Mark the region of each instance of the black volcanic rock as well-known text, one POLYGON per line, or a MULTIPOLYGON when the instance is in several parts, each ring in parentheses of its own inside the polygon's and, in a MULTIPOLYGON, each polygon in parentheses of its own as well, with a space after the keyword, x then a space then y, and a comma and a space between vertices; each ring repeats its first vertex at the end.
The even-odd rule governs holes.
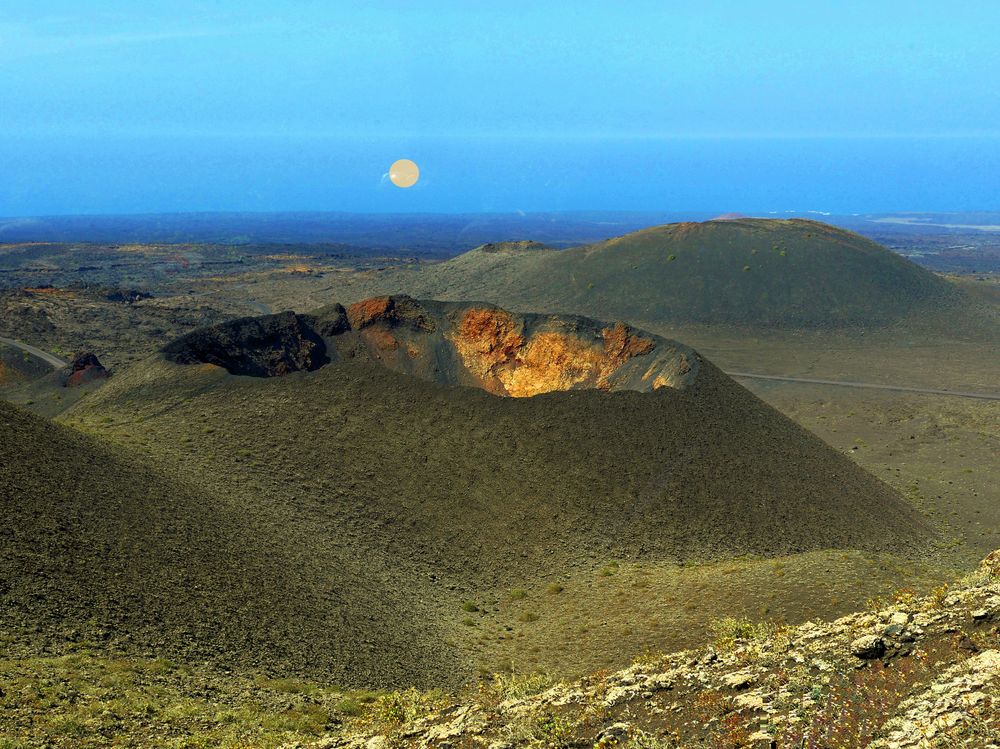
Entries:
POLYGON ((279 376, 298 371, 312 371, 329 362, 323 338, 314 331, 306 317, 288 311, 279 314, 238 319, 216 326, 195 331, 167 345, 162 351, 168 360, 181 364, 211 364, 222 367, 232 374, 265 377, 279 376))
POLYGON ((141 300, 152 298, 152 293, 132 289, 112 289, 105 294, 106 301, 128 304, 133 304, 141 300))

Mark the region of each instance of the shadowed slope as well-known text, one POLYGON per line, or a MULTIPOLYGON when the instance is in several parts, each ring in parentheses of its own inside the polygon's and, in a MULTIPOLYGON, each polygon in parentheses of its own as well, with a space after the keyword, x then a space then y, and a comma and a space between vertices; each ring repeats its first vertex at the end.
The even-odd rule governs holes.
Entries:
MULTIPOLYGON (((265 503, 236 507, 223 494, 206 492, 176 477, 169 479, 124 452, 0 402, 0 630, 15 641, 27 641, 36 647, 59 646, 66 641, 98 642, 109 648, 196 660, 211 659, 233 666, 306 673, 367 683, 446 680, 454 663, 431 621, 419 622, 399 609, 420 610, 405 590, 391 590, 343 551, 328 550, 321 556, 301 553, 309 538, 299 523, 282 518, 265 503)), ((226 482, 239 480, 232 474, 221 478, 226 482)))

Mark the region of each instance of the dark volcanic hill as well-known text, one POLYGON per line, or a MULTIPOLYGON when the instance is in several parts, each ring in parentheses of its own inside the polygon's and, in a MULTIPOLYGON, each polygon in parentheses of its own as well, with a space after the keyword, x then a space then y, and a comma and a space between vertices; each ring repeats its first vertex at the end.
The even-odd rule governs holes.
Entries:
POLYGON ((191 333, 140 365, 124 370, 70 409, 65 420, 106 443, 4 406, 1 412, 4 628, 30 637, 109 636, 137 647, 303 672, 355 685, 455 682, 470 672, 461 646, 475 630, 462 621, 464 602, 514 587, 541 587, 565 574, 594 575, 595 566, 608 558, 641 564, 838 548, 914 552, 932 535, 922 517, 884 484, 759 400, 689 348, 626 326, 574 317, 511 314, 490 305, 384 297, 301 316, 291 313, 239 320, 191 333))
POLYGON ((626 327, 574 317, 514 315, 488 304, 419 302, 406 297, 382 297, 343 308, 336 304, 313 315, 282 314, 236 321, 181 338, 142 368, 119 375, 72 414, 93 424, 108 419, 187 460, 206 462, 211 476, 243 474, 241 481, 261 481, 286 495, 285 500, 329 516, 340 534, 350 528, 416 562, 432 562, 437 569, 497 577, 519 568, 541 550, 568 558, 589 548, 610 548, 629 556, 654 555, 663 558, 719 557, 751 551, 774 554, 829 547, 889 548, 907 544, 924 535, 925 523, 887 487, 758 399, 685 346, 626 327), (512 538, 523 552, 508 555, 512 538))
POLYGON ((640 322, 702 323, 813 328, 875 327, 968 309, 970 303, 953 285, 895 253, 859 235, 815 221, 733 218, 695 223, 679 223, 650 228, 594 244, 561 251, 511 246, 500 252, 483 246, 446 262, 417 269, 391 270, 364 280, 362 293, 404 291, 413 295, 450 299, 483 299, 512 309, 581 314, 640 322))

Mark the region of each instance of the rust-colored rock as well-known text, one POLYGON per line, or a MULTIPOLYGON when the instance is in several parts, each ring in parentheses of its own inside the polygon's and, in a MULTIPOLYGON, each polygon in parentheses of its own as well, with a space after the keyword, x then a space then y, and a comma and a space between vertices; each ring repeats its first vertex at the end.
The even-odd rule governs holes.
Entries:
POLYGON ((604 342, 604 360, 598 380, 598 388, 607 389, 609 385, 608 379, 612 373, 627 361, 635 357, 650 353, 655 347, 655 343, 651 340, 640 336, 633 333, 631 328, 623 323, 619 322, 612 327, 606 328, 602 331, 604 342))
POLYGON ((480 381, 487 391, 499 394, 509 394, 499 372, 510 365, 524 346, 525 340, 512 316, 505 311, 497 308, 471 308, 461 315, 457 328, 449 337, 466 368, 480 381))
POLYGON ((359 330, 377 321, 391 319, 392 302, 391 297, 386 296, 367 299, 350 305, 347 310, 347 314, 350 325, 354 330, 359 330))
MULTIPOLYGON (((474 307, 464 311, 449 336, 466 369, 489 391, 514 397, 528 397, 542 393, 584 387, 611 390, 613 376, 631 359, 650 354, 657 347, 653 340, 634 333, 630 327, 622 323, 603 328, 598 337, 570 323, 560 330, 538 330, 526 335, 524 323, 506 311, 491 307, 474 307)), ((554 326, 560 318, 548 318, 554 326)))
POLYGON ((381 353, 398 350, 400 346, 399 340, 388 330, 375 328, 377 329, 366 330, 364 334, 367 342, 375 347, 378 353, 381 353))
POLYGON ((65 375, 62 383, 64 387, 76 387, 100 379, 105 379, 111 375, 103 366, 95 354, 88 351, 77 356, 70 365, 68 371, 65 375))
POLYGON ((351 305, 347 310, 347 315, 351 328, 359 331, 378 323, 394 327, 404 325, 416 330, 433 331, 434 325, 418 302, 404 295, 369 298, 351 305))
POLYGON ((582 384, 595 382, 602 365, 601 349, 574 336, 564 334, 543 332, 535 335, 524 348, 514 367, 506 370, 504 380, 508 393, 514 397, 528 397, 542 393, 570 389, 582 384))

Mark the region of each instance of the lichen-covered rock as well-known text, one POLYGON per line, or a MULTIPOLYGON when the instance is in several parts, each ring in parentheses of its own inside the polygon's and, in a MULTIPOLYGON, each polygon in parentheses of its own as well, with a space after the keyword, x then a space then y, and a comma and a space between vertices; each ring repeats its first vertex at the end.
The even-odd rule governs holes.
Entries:
POLYGON ((979 571, 988 577, 995 578, 1000 577, 1000 550, 995 550, 985 557, 980 564, 979 571))
MULTIPOLYGON (((829 623, 813 622, 777 631, 764 639, 738 640, 732 648, 681 652, 638 663, 617 673, 554 686, 538 694, 493 704, 466 701, 460 710, 446 709, 384 734, 396 746, 427 748, 444 746, 507 749, 524 746, 655 747, 702 749, 716 746, 751 747, 846 746, 872 749, 997 748, 1000 735, 1000 634, 970 616, 1000 594, 1000 583, 979 576, 957 586, 947 598, 915 599, 882 611, 853 614, 829 623), (879 625, 904 628, 913 634, 916 650, 905 656, 878 634, 857 635, 879 625), (971 637, 993 646, 974 653, 955 646, 956 637, 971 637)), ((365 748, 373 736, 363 730, 315 746, 365 748)))
POLYGON ((850 651, 852 655, 863 660, 868 660, 880 658, 886 653, 886 643, 882 637, 875 635, 865 635, 852 641, 850 647, 850 651))
POLYGON ((888 722, 885 737, 870 744, 868 749, 916 749, 924 747, 985 747, 990 734, 995 740, 1000 737, 995 731, 1000 728, 1000 724, 989 725, 1000 711, 1000 704, 996 704, 996 687, 1000 677, 1000 650, 987 650, 947 669, 925 689, 900 704, 900 714, 888 722))

